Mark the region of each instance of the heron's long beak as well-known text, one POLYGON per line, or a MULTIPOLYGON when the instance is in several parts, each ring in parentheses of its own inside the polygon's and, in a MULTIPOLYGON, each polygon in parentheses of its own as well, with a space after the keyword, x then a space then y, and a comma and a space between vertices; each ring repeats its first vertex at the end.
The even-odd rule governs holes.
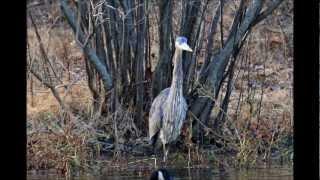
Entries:
POLYGON ((192 52, 193 51, 189 46, 189 45, 185 43, 184 42, 181 46, 182 49, 187 51, 192 52))

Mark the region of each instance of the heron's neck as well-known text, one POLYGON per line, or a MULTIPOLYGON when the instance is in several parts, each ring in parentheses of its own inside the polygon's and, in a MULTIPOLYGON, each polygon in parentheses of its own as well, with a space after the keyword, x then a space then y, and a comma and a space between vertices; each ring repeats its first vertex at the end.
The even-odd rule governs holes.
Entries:
POLYGON ((172 80, 171 87, 171 91, 176 91, 178 93, 182 93, 183 76, 182 61, 182 50, 178 49, 177 48, 174 57, 174 66, 172 80))

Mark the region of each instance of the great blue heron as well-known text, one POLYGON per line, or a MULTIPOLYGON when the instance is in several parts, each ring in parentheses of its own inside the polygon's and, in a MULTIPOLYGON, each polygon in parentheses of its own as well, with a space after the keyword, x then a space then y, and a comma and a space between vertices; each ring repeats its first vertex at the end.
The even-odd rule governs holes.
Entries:
POLYGON ((149 115, 149 137, 151 142, 154 149, 159 135, 162 142, 164 154, 164 161, 166 161, 169 150, 168 146, 166 150, 166 147, 170 143, 176 140, 180 133, 184 119, 185 119, 187 110, 187 104, 185 99, 183 96, 183 80, 182 57, 182 50, 192 52, 192 50, 187 43, 187 38, 182 36, 178 36, 175 42, 175 46, 176 48, 173 60, 174 66, 171 86, 161 91, 152 103, 149 115))

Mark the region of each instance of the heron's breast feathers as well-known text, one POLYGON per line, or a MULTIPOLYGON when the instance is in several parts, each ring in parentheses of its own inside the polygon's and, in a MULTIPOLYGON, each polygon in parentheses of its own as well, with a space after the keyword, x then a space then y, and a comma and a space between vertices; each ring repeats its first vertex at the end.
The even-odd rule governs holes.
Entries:
POLYGON ((186 116, 187 108, 187 104, 184 98, 178 98, 173 101, 167 104, 169 105, 164 108, 164 109, 162 121, 162 128, 161 130, 163 131, 162 136, 160 133, 160 137, 162 137, 164 142, 170 142, 176 140, 179 135, 184 121, 186 116))

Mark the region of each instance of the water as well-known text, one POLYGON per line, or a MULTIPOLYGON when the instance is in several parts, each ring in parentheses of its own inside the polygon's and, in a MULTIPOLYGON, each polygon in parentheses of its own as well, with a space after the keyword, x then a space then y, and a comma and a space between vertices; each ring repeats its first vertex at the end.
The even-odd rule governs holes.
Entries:
MULTIPOLYGON (((168 170, 173 176, 175 180, 198 180, 202 179, 219 180, 293 180, 293 173, 292 168, 288 167, 273 167, 269 168, 258 168, 243 170, 230 169, 222 173, 217 170, 208 168, 194 169, 196 168, 168 168, 168 170)), ((86 180, 107 180, 111 179, 120 180, 126 180, 130 179, 135 180, 148 179, 151 173, 152 173, 150 169, 146 170, 138 169, 134 170, 122 171, 120 172, 114 171, 102 173, 101 175, 86 175, 71 179, 86 180)), ((65 179, 54 174, 46 173, 28 174, 27 179, 32 180, 42 180, 49 179, 47 180, 60 179, 65 179)))

